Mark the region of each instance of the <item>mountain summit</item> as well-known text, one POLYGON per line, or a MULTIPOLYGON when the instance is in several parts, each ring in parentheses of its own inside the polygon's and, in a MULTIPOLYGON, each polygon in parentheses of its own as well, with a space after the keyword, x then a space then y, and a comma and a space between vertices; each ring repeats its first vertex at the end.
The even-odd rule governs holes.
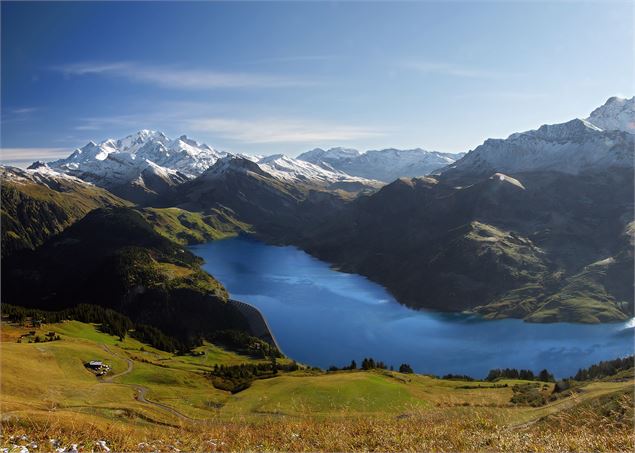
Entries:
POLYGON ((610 97, 605 104, 594 110, 586 120, 598 127, 604 130, 618 130, 635 134, 635 96, 628 99, 617 97, 610 97))
POLYGON ((495 172, 512 173, 547 170, 573 174, 592 169, 596 170, 614 167, 632 168, 635 145, 634 124, 635 126, 635 98, 623 99, 612 97, 602 106, 594 110, 587 119, 574 119, 564 123, 541 126, 537 129, 513 134, 505 139, 489 139, 451 166, 444 174, 448 176, 458 173, 491 174, 495 172))
POLYGON ((420 148, 403 150, 392 148, 380 150, 372 150, 361 153, 358 150, 338 147, 325 150, 317 148, 299 155, 298 159, 313 163, 327 169, 340 171, 351 175, 388 182, 403 177, 424 176, 451 164, 464 155, 424 150, 420 148))
POLYGON ((52 162, 50 165, 70 173, 84 173, 89 172, 97 175, 108 171, 108 165, 114 170, 124 162, 132 164, 136 162, 135 167, 145 167, 147 161, 176 172, 180 172, 189 177, 197 176, 211 166, 220 158, 227 155, 227 153, 215 150, 206 144, 202 144, 188 138, 184 135, 176 139, 172 140, 162 132, 147 130, 142 130, 118 140, 109 139, 97 144, 91 141, 83 147, 76 150, 67 158, 52 162))

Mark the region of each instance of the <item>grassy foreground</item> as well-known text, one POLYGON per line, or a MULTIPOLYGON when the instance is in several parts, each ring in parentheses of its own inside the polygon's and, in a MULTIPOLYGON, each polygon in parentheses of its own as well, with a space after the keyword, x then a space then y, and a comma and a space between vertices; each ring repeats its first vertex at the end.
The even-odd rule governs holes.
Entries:
MULTIPOLYGON (((100 441, 115 451, 173 451, 177 450, 232 451, 238 450, 329 451, 372 450, 386 451, 473 450, 500 451, 631 451, 634 446, 632 376, 619 382, 600 381, 587 384, 580 393, 539 407, 511 405, 512 385, 523 381, 498 381, 509 386, 493 388, 491 383, 452 381, 387 371, 326 373, 302 370, 255 382, 250 388, 234 395, 214 388, 204 373, 216 364, 232 365, 256 361, 207 343, 200 348, 201 355, 177 356, 159 351, 128 337, 122 342, 88 324, 72 321, 44 326, 36 332, 40 336, 52 330, 61 336, 59 341, 28 343, 29 336, 17 343, 19 336, 34 329, 2 324, 1 363, 2 447, 18 450, 23 444, 32 451, 48 451, 78 443, 80 451, 100 450, 100 441), (97 378, 82 365, 89 360, 103 360, 112 366, 112 371, 106 378, 97 378)), ((540 385, 550 393, 552 384, 540 385)))

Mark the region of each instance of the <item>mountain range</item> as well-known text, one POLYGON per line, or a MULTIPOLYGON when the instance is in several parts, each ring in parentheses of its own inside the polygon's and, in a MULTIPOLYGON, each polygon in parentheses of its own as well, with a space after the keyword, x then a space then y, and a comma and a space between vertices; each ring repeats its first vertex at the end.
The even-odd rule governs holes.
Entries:
POLYGON ((242 159, 251 160, 265 171, 281 181, 356 192, 361 190, 381 187, 381 182, 350 175, 332 168, 327 168, 280 154, 263 157, 230 154, 190 139, 183 135, 176 139, 171 139, 161 132, 146 130, 142 130, 119 140, 110 139, 97 143, 91 141, 83 147, 75 150, 69 157, 48 163, 50 168, 59 172, 73 176, 107 189, 116 194, 136 202, 147 202, 167 193, 177 185, 194 179, 221 160, 242 159))
POLYGON ((495 172, 557 171, 570 174, 578 174, 586 170, 594 170, 612 168, 633 168, 633 135, 635 131, 634 97, 628 100, 612 97, 602 106, 593 111, 587 119, 576 119, 560 124, 544 125, 535 130, 512 134, 506 139, 489 139, 449 167, 443 175, 459 174, 462 179, 467 173, 477 176, 490 175, 495 172))
POLYGON ((250 160, 278 180, 295 184, 354 192, 377 188, 398 178, 423 176, 434 173, 451 173, 458 168, 461 173, 486 174, 497 171, 510 172, 551 169, 569 173, 576 173, 586 168, 630 165, 629 136, 635 131, 633 100, 613 97, 595 110, 585 119, 576 119, 560 124, 542 126, 538 129, 514 134, 505 139, 489 139, 470 152, 453 154, 419 149, 387 149, 362 152, 347 148, 315 149, 305 152, 294 158, 280 154, 262 157, 228 153, 198 142, 184 135, 172 140, 162 132, 143 130, 121 139, 109 139, 99 143, 91 142, 75 150, 69 157, 48 163, 53 170, 77 177, 109 190, 116 194, 138 202, 151 200, 170 191, 173 187, 196 178, 221 159, 241 158, 250 160))
POLYGON ((161 133, 144 130, 123 139, 88 144, 72 153, 68 158, 46 164, 36 163, 27 170, 3 168, 3 249, 20 255, 19 249, 40 249, 93 208, 106 207, 135 210, 164 236, 181 243, 200 241, 244 231, 273 243, 296 245, 346 271, 362 274, 384 285, 403 303, 416 308, 477 312, 488 318, 513 317, 539 322, 607 322, 633 317, 633 171, 635 110, 634 99, 611 98, 587 117, 511 135, 505 139, 489 139, 463 156, 420 150, 359 151, 344 148, 314 149, 295 158, 282 155, 259 157, 226 153, 182 136, 173 141, 161 133), (37 229, 43 217, 58 219, 47 228, 37 229))
POLYGON ((327 169, 335 169, 351 175, 378 180, 385 182, 390 182, 400 177, 407 177, 424 176, 451 164, 466 153, 444 153, 433 151, 427 151, 419 148, 415 149, 402 150, 393 148, 381 150, 373 150, 362 153, 354 149, 340 148, 333 148, 326 150, 317 148, 299 155, 298 159, 313 163, 327 169))
POLYGON ((401 302, 415 307, 454 311, 476 311, 492 318, 509 316, 544 322, 558 321, 597 322, 625 319, 633 315, 633 172, 635 111, 633 100, 611 98, 585 120, 577 119, 561 124, 542 126, 536 130, 513 134, 505 140, 490 139, 436 175, 423 178, 400 178, 373 194, 358 197, 342 211, 316 228, 305 230, 297 241, 305 250, 348 271, 362 274, 385 285, 401 302))

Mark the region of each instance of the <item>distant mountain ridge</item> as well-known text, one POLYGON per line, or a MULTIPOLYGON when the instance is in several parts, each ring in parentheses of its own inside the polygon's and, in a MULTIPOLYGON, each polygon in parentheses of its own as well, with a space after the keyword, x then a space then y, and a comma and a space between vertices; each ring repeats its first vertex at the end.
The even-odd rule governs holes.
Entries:
POLYGON ((328 169, 332 168, 348 174, 387 182, 391 182, 401 177, 425 176, 451 164, 462 157, 464 153, 455 154, 424 150, 420 148, 403 150, 392 148, 381 150, 372 150, 362 153, 355 149, 343 148, 338 148, 325 149, 317 148, 299 155, 298 159, 313 163, 328 169))
MULTIPOLYGON (((506 139, 489 139, 457 161, 434 171, 434 175, 399 178, 377 190, 362 191, 373 180, 350 176, 325 161, 360 162, 363 155, 380 161, 397 156, 403 162, 426 151, 385 150, 363 154, 351 149, 313 150, 307 156, 320 164, 278 155, 264 157, 227 154, 215 158, 214 164, 193 176, 185 169, 169 171, 150 160, 150 148, 161 150, 167 145, 151 147, 146 140, 164 142, 165 136, 157 132, 90 146, 72 158, 76 161, 86 159, 88 168, 111 167, 111 162, 141 163, 148 171, 129 185, 156 192, 154 208, 168 208, 196 213, 200 220, 232 223, 221 231, 249 231, 270 242, 295 245, 347 271, 363 274, 386 286, 402 303, 419 308, 478 312, 490 318, 515 317, 538 322, 605 322, 628 319, 635 311, 633 296, 633 164, 635 136, 629 128, 635 116, 632 99, 611 98, 587 117, 509 135, 506 139), (349 184, 349 191, 333 190, 344 186, 349 184), (161 180, 170 186, 161 192, 161 180)), ((52 168, 39 164, 25 172, 30 179, 42 178, 35 185, 46 185, 49 177, 60 180, 78 181, 71 168, 54 163, 52 168)), ((191 220, 181 212, 177 226, 180 235, 191 220)), ((146 219, 155 222, 157 217, 150 213, 146 219)), ((25 178, 16 172, 9 179, 25 178)), ((95 187, 82 181, 81 187, 95 187)))
POLYGON ((184 135, 172 140, 162 132, 147 130, 142 130, 121 139, 108 139, 98 144, 92 141, 83 147, 76 150, 67 158, 54 161, 48 164, 53 170, 77 177, 105 188, 122 197, 141 203, 165 194, 176 186, 199 176, 222 159, 240 157, 250 160, 276 178, 289 182, 320 186, 328 188, 358 191, 367 188, 378 188, 382 183, 346 174, 338 170, 326 168, 279 154, 265 157, 243 156, 217 150, 207 145, 191 139, 184 135))
POLYGON ((633 159, 635 155, 635 136, 630 128, 635 116, 633 99, 611 98, 586 119, 577 119, 511 135, 505 139, 490 139, 435 176, 423 178, 400 178, 371 195, 359 197, 340 211, 297 239, 297 243, 305 250, 348 271, 362 274, 385 285, 401 302, 414 307, 451 311, 471 310, 490 318, 515 317, 537 322, 605 322, 629 319, 635 312, 633 270, 633 234, 635 221, 633 193, 633 159))
POLYGON ((238 156, 251 160, 278 179, 290 182, 353 190, 361 188, 376 188, 401 177, 416 177, 460 168, 462 172, 485 173, 496 171, 507 172, 551 169, 571 173, 578 172, 589 166, 629 166, 632 136, 635 132, 635 98, 626 99, 612 96, 585 119, 576 119, 560 124, 542 126, 535 130, 511 134, 507 139, 489 139, 472 151, 456 154, 425 150, 420 148, 403 150, 392 148, 362 152, 355 149, 339 147, 327 149, 315 148, 294 158, 279 154, 262 157, 231 154, 198 142, 183 135, 173 140, 160 131, 142 130, 121 139, 108 139, 99 143, 91 142, 73 152, 69 157, 50 162, 49 166, 56 171, 71 175, 105 188, 120 196, 137 202, 149 197, 161 195, 186 181, 196 178, 222 158, 238 156))
POLYGON ((612 168, 632 168, 635 145, 635 98, 625 99, 612 97, 602 106, 594 110, 588 118, 584 119, 577 118, 564 123, 548 125, 543 125, 537 129, 511 134, 507 139, 489 139, 443 171, 447 176, 472 174, 484 176, 497 172, 511 173, 546 170, 574 174, 590 169, 594 170, 612 168))

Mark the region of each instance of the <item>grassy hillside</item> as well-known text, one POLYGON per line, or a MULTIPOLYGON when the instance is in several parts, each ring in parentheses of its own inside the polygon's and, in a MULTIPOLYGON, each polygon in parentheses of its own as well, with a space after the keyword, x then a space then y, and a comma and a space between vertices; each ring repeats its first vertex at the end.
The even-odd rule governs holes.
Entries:
POLYGON ((71 179, 51 180, 46 184, 26 179, 17 180, 7 179, 7 169, 3 168, 0 177, 2 185, 0 211, 2 227, 1 240, 2 258, 22 249, 32 249, 40 245, 48 238, 59 233, 94 209, 107 206, 123 206, 129 203, 103 189, 71 179))
MULTIPOLYGON (((90 450, 99 439, 115 450, 218 450, 448 450, 554 450, 566 445, 566 450, 626 450, 634 447, 630 423, 620 422, 609 409, 594 410, 595 405, 605 409, 604 399, 610 398, 616 408, 622 407, 633 384, 632 379, 625 382, 598 381, 585 384, 581 393, 537 408, 511 404, 512 386, 523 381, 473 382, 453 381, 387 371, 347 371, 331 373, 305 369, 254 382, 251 387, 235 395, 214 388, 204 373, 218 364, 256 363, 251 359, 206 343, 197 350, 204 354, 180 356, 159 351, 128 337, 123 341, 101 332, 93 325, 71 321, 42 326, 37 332, 55 331, 62 340, 43 343, 16 342, 19 336, 33 329, 3 323, 1 348, 3 433, 2 447, 24 442, 9 437, 26 435, 44 447, 54 438, 65 446, 75 442, 90 450), (103 378, 97 378, 82 366, 87 360, 101 360, 113 366, 112 372, 103 378), (587 414, 583 425, 568 415, 579 408, 587 414)), ((549 392, 553 384, 540 384, 549 392)))
POLYGON ((177 208, 146 208, 139 210, 145 219, 152 225, 156 232, 175 242, 185 245, 205 242, 234 236, 240 232, 250 232, 250 226, 234 218, 228 209, 213 209, 206 215, 177 208))
POLYGON ((227 294, 222 285, 199 267, 202 261, 178 244, 157 233, 138 211, 130 208, 97 209, 34 251, 20 253, 3 262, 2 271, 3 283, 2 302, 14 305, 50 310, 57 310, 81 304, 97 305, 115 310, 131 318, 135 323, 153 326, 188 345, 194 345, 215 331, 227 329, 248 330, 247 321, 239 311, 226 302, 227 294))
POLYGON ((633 174, 629 170, 617 169, 612 171, 571 175, 547 171, 512 175, 517 179, 484 177, 477 181, 446 180, 445 176, 396 180, 370 196, 361 196, 334 215, 326 214, 323 222, 308 226, 292 241, 315 256, 335 264, 343 270, 362 274, 386 286, 400 302, 413 307, 449 311, 476 311, 490 318, 516 317, 535 322, 579 322, 590 323, 620 321, 632 317, 634 312, 633 285, 633 174))

